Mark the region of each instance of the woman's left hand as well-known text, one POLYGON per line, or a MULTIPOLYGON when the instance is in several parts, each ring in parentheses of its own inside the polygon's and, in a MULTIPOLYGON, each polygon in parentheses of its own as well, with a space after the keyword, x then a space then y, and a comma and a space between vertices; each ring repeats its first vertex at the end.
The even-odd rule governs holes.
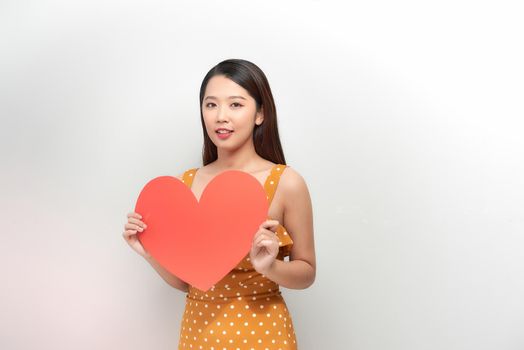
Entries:
POLYGON ((279 252, 279 240, 275 232, 279 224, 278 220, 266 220, 260 226, 252 241, 252 246, 250 252, 250 259, 253 266, 257 272, 264 274, 271 268, 279 252))

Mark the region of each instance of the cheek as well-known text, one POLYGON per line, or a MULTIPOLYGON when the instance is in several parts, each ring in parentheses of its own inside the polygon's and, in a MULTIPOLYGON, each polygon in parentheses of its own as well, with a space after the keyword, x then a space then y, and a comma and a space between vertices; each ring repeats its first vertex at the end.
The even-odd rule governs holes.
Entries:
POLYGON ((211 116, 211 114, 205 110, 203 110, 202 113, 203 118, 206 123, 210 120, 211 116))
POLYGON ((203 113, 203 119, 205 126, 208 131, 213 131, 210 129, 213 129, 213 125, 212 118, 209 114, 203 113))
POLYGON ((242 112, 244 113, 239 114, 236 119, 236 125, 243 130, 248 131, 254 128, 255 122, 255 118, 252 113, 246 112, 242 112))

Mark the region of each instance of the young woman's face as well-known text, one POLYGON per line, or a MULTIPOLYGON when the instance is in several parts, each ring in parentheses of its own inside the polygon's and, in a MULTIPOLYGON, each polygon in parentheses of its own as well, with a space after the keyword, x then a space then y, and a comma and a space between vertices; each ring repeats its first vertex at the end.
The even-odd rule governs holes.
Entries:
POLYGON ((228 78, 222 75, 218 75, 211 78, 208 82, 202 104, 202 113, 207 133, 217 148, 221 148, 233 150, 243 145, 248 141, 252 140, 252 135, 255 124, 260 125, 263 120, 262 113, 257 113, 255 101, 244 88, 228 78), (221 128, 233 131, 223 134, 219 134, 217 130, 221 128))

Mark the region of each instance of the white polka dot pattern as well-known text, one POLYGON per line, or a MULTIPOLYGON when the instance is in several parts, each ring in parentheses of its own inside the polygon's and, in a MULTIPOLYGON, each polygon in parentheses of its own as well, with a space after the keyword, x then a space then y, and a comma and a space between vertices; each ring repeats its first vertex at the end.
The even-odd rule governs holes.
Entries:
MULTIPOLYGON (((291 317, 278 285, 254 269, 247 254, 242 261, 221 280, 207 291, 200 290, 194 286, 190 286, 186 298, 186 303, 181 325, 178 349, 234 350, 238 349, 297 350, 297 342, 291 317)), ((276 230, 280 248, 277 258, 281 260, 289 254, 293 241, 284 226, 280 225, 276 230)), ((270 203, 274 195, 279 178, 286 165, 276 164, 267 179, 264 186, 270 203)), ((184 175, 184 183, 191 187, 193 173, 198 169, 189 169, 184 175)))

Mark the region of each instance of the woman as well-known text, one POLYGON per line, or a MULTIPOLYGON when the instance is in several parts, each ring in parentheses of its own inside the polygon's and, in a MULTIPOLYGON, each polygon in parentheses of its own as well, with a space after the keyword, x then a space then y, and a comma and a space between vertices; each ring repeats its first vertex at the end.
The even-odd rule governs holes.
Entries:
POLYGON ((179 349, 298 349, 292 321, 279 287, 302 289, 309 287, 315 281, 316 265, 313 234, 312 206, 307 186, 300 174, 286 165, 278 133, 275 104, 266 76, 256 65, 246 60, 230 59, 219 63, 208 72, 202 83, 200 91, 200 106, 204 140, 203 167, 190 169, 178 176, 193 192, 198 200, 206 186, 215 176, 226 170, 239 170, 252 174, 265 188, 269 203, 269 219, 263 222, 254 236, 249 254, 220 281, 207 291, 201 291, 176 277, 160 266, 143 248, 135 235, 147 229, 147 224, 141 221, 140 213, 129 213, 123 236, 132 248, 146 259, 167 283, 186 293, 186 304, 180 331, 179 349))

